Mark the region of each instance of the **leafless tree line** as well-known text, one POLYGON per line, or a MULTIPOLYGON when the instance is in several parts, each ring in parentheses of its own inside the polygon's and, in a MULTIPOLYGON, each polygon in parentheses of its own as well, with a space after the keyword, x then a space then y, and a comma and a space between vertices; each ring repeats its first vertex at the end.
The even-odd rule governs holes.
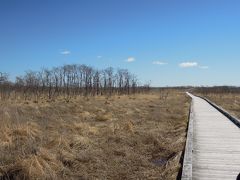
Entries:
POLYGON ((215 86, 213 87, 200 87, 194 88, 193 92, 200 93, 205 95, 210 94, 216 94, 229 93, 233 94, 240 93, 240 87, 230 86, 215 86))
POLYGON ((78 96, 94 96, 105 95, 110 96, 114 94, 122 95, 123 94, 131 94, 145 92, 149 91, 149 84, 141 85, 138 81, 137 77, 125 69, 121 69, 115 70, 110 67, 106 69, 102 70, 98 70, 86 65, 78 65, 75 64, 71 65, 65 65, 61 67, 57 67, 50 69, 43 68, 41 71, 37 72, 32 71, 28 71, 22 76, 17 76, 14 83, 9 80, 8 75, 4 73, 0 73, 0 87, 1 99, 17 98, 26 100, 33 99, 37 101, 41 98, 46 98, 50 100, 55 98, 61 96, 65 97, 67 99, 72 98, 78 96))

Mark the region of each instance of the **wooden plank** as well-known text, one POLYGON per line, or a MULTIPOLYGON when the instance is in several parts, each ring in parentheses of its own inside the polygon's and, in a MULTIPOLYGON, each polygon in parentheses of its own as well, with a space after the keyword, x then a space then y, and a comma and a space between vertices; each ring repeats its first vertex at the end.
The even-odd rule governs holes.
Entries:
POLYGON ((193 107, 192 104, 190 110, 189 115, 189 119, 188 130, 186 143, 184 157, 183 165, 182 176, 181 180, 191 180, 192 178, 192 158, 193 140, 193 107))
MULTIPOLYGON (((187 179, 199 179, 203 180, 208 179, 224 180, 229 179, 235 180, 240 172, 240 129, 218 110, 203 99, 189 94, 192 98, 192 109, 191 111, 193 124, 192 147, 192 177, 187 179)), ((183 175, 182 179, 186 179, 183 175)))

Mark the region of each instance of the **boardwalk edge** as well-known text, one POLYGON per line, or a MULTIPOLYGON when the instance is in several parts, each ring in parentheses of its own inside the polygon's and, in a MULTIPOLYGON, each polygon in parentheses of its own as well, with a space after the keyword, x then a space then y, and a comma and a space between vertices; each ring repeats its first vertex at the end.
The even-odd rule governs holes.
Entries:
POLYGON ((240 120, 236 117, 232 115, 227 111, 221 107, 215 104, 215 103, 204 97, 198 96, 199 97, 203 99, 209 103, 209 104, 215 108, 230 120, 237 126, 240 128, 240 120))
POLYGON ((189 115, 189 121, 188 125, 187 138, 185 148, 183 164, 181 180, 192 180, 192 159, 193 141, 193 120, 194 116, 193 107, 193 101, 192 99, 189 115))

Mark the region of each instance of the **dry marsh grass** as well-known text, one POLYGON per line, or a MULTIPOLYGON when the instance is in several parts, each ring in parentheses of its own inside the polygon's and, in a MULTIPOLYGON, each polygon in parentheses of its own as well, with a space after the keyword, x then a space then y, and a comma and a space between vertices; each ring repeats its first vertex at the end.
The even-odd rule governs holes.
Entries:
POLYGON ((0 140, 0 179, 176 179, 180 167, 179 160, 184 147, 188 115, 189 103, 190 99, 183 92, 173 90, 169 92, 168 97, 163 99, 157 92, 145 95, 123 96, 115 96, 107 98, 101 97, 90 97, 87 99, 82 98, 71 100, 67 103, 62 98, 53 102, 47 102, 43 100, 40 102, 1 102, 0 107, 0 129, 1 133, 0 140))

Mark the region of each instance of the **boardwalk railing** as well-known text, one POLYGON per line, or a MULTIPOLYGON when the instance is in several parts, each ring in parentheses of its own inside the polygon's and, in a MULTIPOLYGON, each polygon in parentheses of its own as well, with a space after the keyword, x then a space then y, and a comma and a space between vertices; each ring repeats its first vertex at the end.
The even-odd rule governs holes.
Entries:
POLYGON ((229 119, 237 126, 240 128, 240 120, 236 117, 232 115, 227 111, 221 107, 217 105, 208 99, 204 97, 198 96, 196 97, 199 97, 205 100, 206 101, 220 112, 229 119))

